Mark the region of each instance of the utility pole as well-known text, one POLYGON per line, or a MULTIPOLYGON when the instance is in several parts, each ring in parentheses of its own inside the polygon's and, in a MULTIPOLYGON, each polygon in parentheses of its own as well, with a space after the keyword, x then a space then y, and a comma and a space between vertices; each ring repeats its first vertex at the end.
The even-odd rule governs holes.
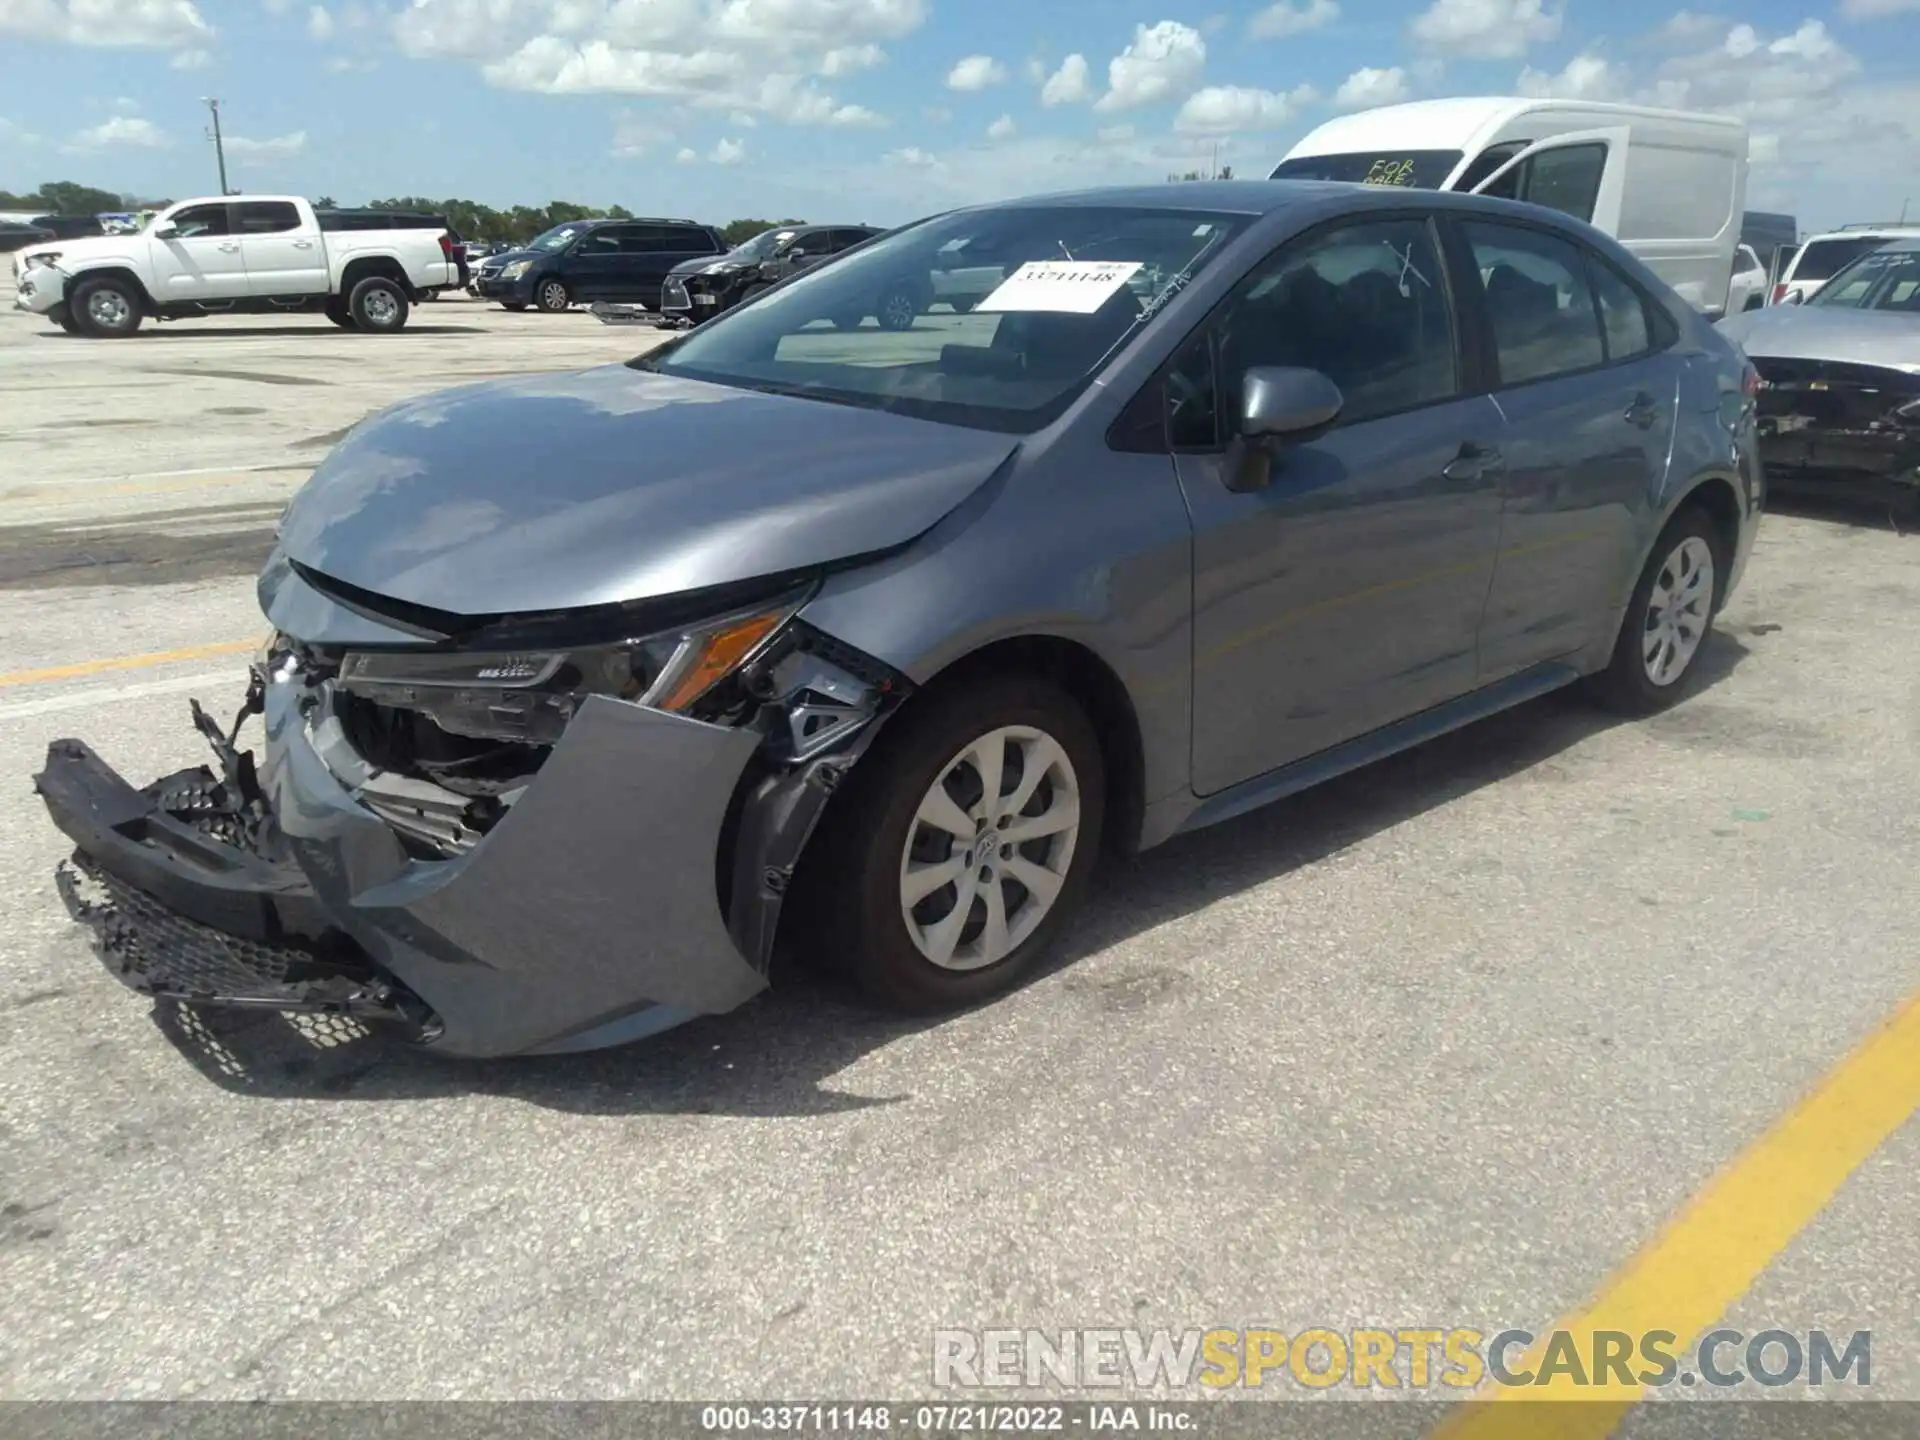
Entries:
POLYGON ((226 196, 231 193, 228 186, 224 157, 223 143, 220 126, 219 107, 221 102, 218 98, 202 97, 203 102, 210 110, 212 121, 211 137, 216 151, 221 195, 226 196))
POLYGON ((1908 208, 1912 197, 1903 198, 1902 208, 1900 213, 1899 224, 1904 225, 1907 220, 1908 208))

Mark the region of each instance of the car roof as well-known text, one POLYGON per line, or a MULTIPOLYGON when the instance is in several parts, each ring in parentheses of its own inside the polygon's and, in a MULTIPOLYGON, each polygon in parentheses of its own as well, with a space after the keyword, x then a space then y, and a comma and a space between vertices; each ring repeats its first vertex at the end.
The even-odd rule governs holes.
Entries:
POLYGON ((1866 226, 1820 232, 1809 237, 1803 244, 1808 245, 1822 241, 1856 239, 1882 239, 1895 240, 1920 238, 1920 226, 1887 225, 1883 226, 1866 226))
POLYGON ((1335 215, 1343 212, 1416 207, 1502 215, 1565 228, 1579 228, 1579 221, 1547 208, 1478 195, 1449 191, 1326 181, 1289 179, 1182 182, 1045 194, 971 208, 987 210, 1034 205, 1087 206, 1122 206, 1149 210, 1204 211, 1262 217, 1297 208, 1335 215))

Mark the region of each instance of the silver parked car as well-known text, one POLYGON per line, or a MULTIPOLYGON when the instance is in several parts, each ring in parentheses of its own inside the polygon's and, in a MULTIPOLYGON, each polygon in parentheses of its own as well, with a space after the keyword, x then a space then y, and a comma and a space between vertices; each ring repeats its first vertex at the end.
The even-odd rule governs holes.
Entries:
POLYGON ((776 938, 821 951, 888 1005, 929 1011, 986 998, 1033 972, 1080 898, 1101 847, 1145 849, 1583 677, 1613 704, 1649 712, 1687 693, 1712 624, 1750 552, 1762 503, 1749 370, 1735 349, 1610 239, 1549 211, 1474 197, 1291 181, 1097 191, 944 213, 805 273, 629 364, 471 386, 402 403, 358 426, 293 500, 259 589, 274 635, 257 660, 246 714, 265 712, 259 761, 195 708, 219 762, 133 790, 76 740, 55 742, 37 786, 77 850, 59 883, 115 973, 138 990, 194 1003, 346 1011, 461 1056, 611 1045, 738 1005, 765 987, 776 938), (924 313, 901 332, 834 322, 895 280, 919 285, 959 241, 1006 276, 964 313, 924 313))

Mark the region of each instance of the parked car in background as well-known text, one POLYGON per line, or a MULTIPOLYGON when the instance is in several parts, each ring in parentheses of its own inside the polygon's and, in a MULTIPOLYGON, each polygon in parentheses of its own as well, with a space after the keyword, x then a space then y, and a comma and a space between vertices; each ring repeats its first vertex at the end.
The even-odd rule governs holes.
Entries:
POLYGON ((1766 302, 1768 291, 1768 272, 1760 257, 1751 246, 1743 242, 1736 249, 1734 268, 1729 289, 1727 314, 1736 314, 1763 306, 1766 302))
POLYGON ((1712 625, 1750 555, 1762 504, 1746 363, 1733 346, 1618 243, 1541 208, 1465 196, 1229 181, 1089 192, 959 210, 891 233, 621 365, 509 379, 406 401, 357 425, 290 502, 258 589, 271 627, 240 719, 263 710, 266 755, 130 787, 78 740, 54 741, 36 787, 77 853, 58 883, 118 979, 179 1003, 347 1013, 454 1056, 579 1050, 626 1042, 741 1004, 765 987, 776 935, 829 957, 882 1005, 926 1013, 984 1000, 1032 976, 1084 894, 1101 850, 1140 851, 1586 677, 1606 702, 1640 714, 1672 705, 1700 679, 1712 625), (834 327, 955 243, 999 258, 1009 276, 968 313, 895 332, 834 327))
POLYGON ((712 228, 688 220, 635 218, 623 220, 587 220, 555 226, 521 248, 486 260, 475 280, 476 293, 511 310, 564 311, 577 302, 601 300, 636 302, 658 310, 667 274, 686 260, 723 254, 727 248, 712 228))
POLYGON ((316 213, 304 197, 248 196, 185 200, 165 209, 142 232, 61 242, 52 250, 37 248, 19 279, 15 307, 44 315, 71 333, 108 338, 132 335, 146 318, 173 320, 214 313, 322 311, 339 326, 379 333, 403 328, 412 302, 452 283, 457 271, 448 232, 428 225, 373 229, 337 212, 316 213))
POLYGON ((1696 308, 1715 316, 1726 313, 1736 246, 1741 236, 1748 171, 1748 132, 1743 123, 1727 117, 1596 102, 1512 97, 1438 99, 1379 107, 1328 120, 1297 143, 1272 173, 1272 178, 1320 179, 1397 187, 1450 189, 1524 201, 1571 214, 1617 239, 1696 308))
POLYGON ((1788 305, 1801 303, 1815 296, 1824 284, 1854 260, 1893 240, 1920 237, 1920 226, 1864 225, 1848 227, 1811 236, 1796 252, 1781 273, 1770 298, 1770 305, 1788 305))
POLYGON ((34 217, 31 223, 47 231, 51 237, 57 240, 84 239, 108 233, 101 217, 94 215, 76 216, 72 215, 45 214, 34 217))
POLYGON ((1882 244, 1858 257, 1822 283, 1809 300, 1726 319, 1720 329, 1743 347, 1763 380, 1757 403, 1760 443, 1769 478, 1781 484, 1808 483, 1827 486, 1898 486, 1920 504, 1920 236, 1882 244))
POLYGON ((818 265, 882 233, 879 228, 865 225, 801 225, 772 227, 717 258, 701 257, 680 262, 666 275, 657 309, 667 318, 703 321, 755 296, 791 274, 818 265))
MULTIPOLYGON (((53 239, 51 233, 29 221, 0 220, 0 253, 11 253, 17 256, 22 250, 53 239)), ((21 266, 16 258, 15 267, 16 274, 21 266)))

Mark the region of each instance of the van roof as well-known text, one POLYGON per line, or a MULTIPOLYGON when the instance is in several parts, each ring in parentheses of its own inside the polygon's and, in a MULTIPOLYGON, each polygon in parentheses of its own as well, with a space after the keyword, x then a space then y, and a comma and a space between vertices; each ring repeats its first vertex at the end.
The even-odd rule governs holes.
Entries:
POLYGON ((1432 150, 1467 150, 1485 133, 1535 111, 1577 112, 1603 124, 1607 119, 1652 119, 1723 130, 1731 136, 1746 131, 1742 122, 1726 117, 1624 104, 1501 96, 1480 96, 1418 101, 1374 108, 1326 121, 1293 147, 1287 157, 1374 152, 1391 149, 1409 149, 1408 136, 1418 136, 1418 148, 1432 150))

